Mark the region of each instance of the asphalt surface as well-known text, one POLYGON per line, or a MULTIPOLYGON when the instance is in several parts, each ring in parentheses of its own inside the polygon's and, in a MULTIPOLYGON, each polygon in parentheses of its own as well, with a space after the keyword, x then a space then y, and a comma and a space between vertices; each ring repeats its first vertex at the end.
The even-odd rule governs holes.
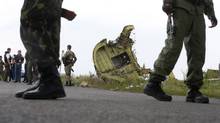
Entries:
POLYGON ((65 87, 67 97, 63 99, 53 100, 27 100, 19 99, 14 97, 15 92, 21 89, 27 88, 28 86, 24 84, 14 83, 6 83, 0 81, 0 123, 220 123, 220 100, 215 99, 211 99, 209 104, 202 104, 186 103, 184 97, 174 97, 173 102, 161 102, 154 100, 154 99, 143 94, 130 93, 122 92, 116 92, 94 89, 89 88, 71 87, 65 87))

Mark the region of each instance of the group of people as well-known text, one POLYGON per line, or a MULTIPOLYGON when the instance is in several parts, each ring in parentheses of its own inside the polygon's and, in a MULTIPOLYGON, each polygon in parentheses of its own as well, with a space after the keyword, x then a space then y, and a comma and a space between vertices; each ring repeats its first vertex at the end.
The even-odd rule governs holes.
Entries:
MULTIPOLYGON (((15 82, 19 82, 20 83, 21 81, 30 85, 35 82, 39 79, 39 74, 37 64, 33 62, 31 62, 30 58, 26 52, 25 56, 24 58, 20 50, 18 50, 17 54, 11 55, 11 48, 8 48, 4 55, 4 60, 2 56, 0 56, 0 80, 2 80, 6 82, 10 82, 11 81, 17 83, 15 82), (24 62, 24 71, 23 73, 22 71, 22 66, 24 62)), ((65 74, 65 85, 67 86, 71 86, 76 84, 72 82, 71 73, 74 72, 72 68, 75 63, 77 59, 74 52, 71 49, 72 46, 70 45, 67 46, 67 50, 66 52, 62 54, 62 58, 61 59, 64 66, 65 74)))
MULTIPOLYGON (((166 80, 166 76, 170 74, 174 67, 180 54, 183 44, 185 44, 187 55, 188 68, 187 78, 185 82, 189 89, 186 98, 186 102, 205 103, 209 103, 209 98, 205 96, 199 91, 203 84, 203 78, 202 69, 205 59, 205 27, 204 14, 206 14, 211 22, 210 28, 217 26, 217 20, 215 16, 214 8, 212 0, 163 0, 163 11, 167 14, 169 18, 173 18, 173 25, 170 26, 172 31, 168 30, 169 34, 164 47, 154 65, 154 69, 150 76, 150 78, 144 89, 144 94, 151 96, 160 101, 171 101, 172 97, 166 94, 161 87, 161 83, 166 80)), ((31 59, 37 64, 39 72, 41 75, 39 84, 28 89, 16 93, 15 97, 26 99, 51 99, 62 98, 66 96, 57 68, 59 61, 60 28, 61 16, 69 20, 73 20, 76 16, 74 12, 61 8, 63 0, 57 0, 35 1, 25 0, 21 12, 21 25, 20 32, 22 41, 27 50, 30 54, 31 59)))
POLYGON ((11 55, 11 48, 7 48, 7 52, 6 50, 4 56, 0 56, 0 80, 2 80, 6 82, 23 82, 29 84, 29 85, 33 83, 38 77, 37 66, 30 61, 28 56, 26 52, 25 57, 22 54, 21 50, 19 50, 18 49, 17 54, 11 55), (24 71, 22 71, 23 63, 24 65, 24 71))
POLYGON ((21 50, 19 50, 18 49, 17 54, 12 55, 10 54, 11 52, 11 48, 8 48, 3 57, 1 55, 0 58, 0 80, 3 80, 7 82, 12 81, 17 82, 21 82, 22 69, 22 65, 24 61, 24 58, 21 53, 21 50))

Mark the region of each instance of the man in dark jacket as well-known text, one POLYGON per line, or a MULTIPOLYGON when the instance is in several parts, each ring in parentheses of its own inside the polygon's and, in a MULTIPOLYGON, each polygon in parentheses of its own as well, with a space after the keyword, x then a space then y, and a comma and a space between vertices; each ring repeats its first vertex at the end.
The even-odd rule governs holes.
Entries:
POLYGON ((16 55, 14 59, 15 59, 15 82, 21 82, 21 75, 22 65, 24 61, 24 58, 21 53, 21 50, 18 50, 18 54, 16 55))

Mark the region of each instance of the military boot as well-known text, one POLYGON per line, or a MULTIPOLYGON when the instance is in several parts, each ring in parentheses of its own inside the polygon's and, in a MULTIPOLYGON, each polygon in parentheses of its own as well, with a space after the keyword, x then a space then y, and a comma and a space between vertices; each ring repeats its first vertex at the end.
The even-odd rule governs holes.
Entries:
POLYGON ((200 89, 190 89, 188 92, 187 96, 186 97, 186 102, 203 103, 209 103, 209 98, 203 95, 199 90, 200 89))
POLYGON ((40 85, 37 91, 33 91, 24 93, 23 96, 24 99, 52 99, 61 98, 66 96, 61 80, 57 69, 55 66, 51 66, 46 68, 40 68, 39 66, 39 72, 40 72, 42 76, 41 75, 41 80, 40 85))
POLYGON ((18 92, 15 94, 15 97, 20 98, 22 98, 24 93, 26 93, 26 92, 35 90, 40 86, 40 82, 38 81, 36 82, 35 83, 35 84, 29 88, 26 89, 18 92))
POLYGON ((149 96, 151 96, 160 101, 171 101, 172 99, 172 97, 166 94, 165 93, 162 89, 161 86, 162 85, 158 82, 150 82, 145 86, 144 91, 144 93, 149 96))

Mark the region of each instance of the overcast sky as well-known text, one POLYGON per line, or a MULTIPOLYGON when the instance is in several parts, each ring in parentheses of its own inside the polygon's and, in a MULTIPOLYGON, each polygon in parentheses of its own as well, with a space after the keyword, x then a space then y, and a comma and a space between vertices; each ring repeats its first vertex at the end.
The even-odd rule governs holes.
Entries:
MULTIPOLYGON (((154 62, 164 45, 164 41, 166 37, 166 24, 167 16, 161 11, 162 0, 64 0, 63 7, 75 11, 78 15, 74 21, 68 21, 62 18, 61 41, 61 50, 66 50, 66 45, 71 44, 75 53, 78 58, 78 60, 74 68, 77 75, 82 74, 87 74, 90 72, 95 73, 92 60, 92 53, 93 49, 98 42, 104 38, 111 40, 115 40, 125 25, 132 24, 135 26, 135 36, 136 41, 134 47, 140 65, 145 64, 148 68, 152 68, 154 62)), ((22 50, 24 55, 25 50, 19 36, 20 16, 20 10, 24 0, 1 0, 0 9, 0 34, 1 38, 0 55, 3 55, 5 50, 9 47, 12 48, 12 53, 15 54, 20 49, 22 50)), ((218 69, 218 65, 220 61, 220 42, 219 38, 220 30, 220 26, 213 29, 207 28, 207 43, 206 62, 204 66, 204 70, 209 68, 214 69, 218 69)), ((183 78, 183 73, 186 73, 187 69, 185 49, 184 48, 174 70, 176 76, 181 79, 183 78)), ((213 0, 215 5, 216 16, 220 19, 220 0, 213 0)), ((211 23, 206 19, 207 27, 211 23)))

